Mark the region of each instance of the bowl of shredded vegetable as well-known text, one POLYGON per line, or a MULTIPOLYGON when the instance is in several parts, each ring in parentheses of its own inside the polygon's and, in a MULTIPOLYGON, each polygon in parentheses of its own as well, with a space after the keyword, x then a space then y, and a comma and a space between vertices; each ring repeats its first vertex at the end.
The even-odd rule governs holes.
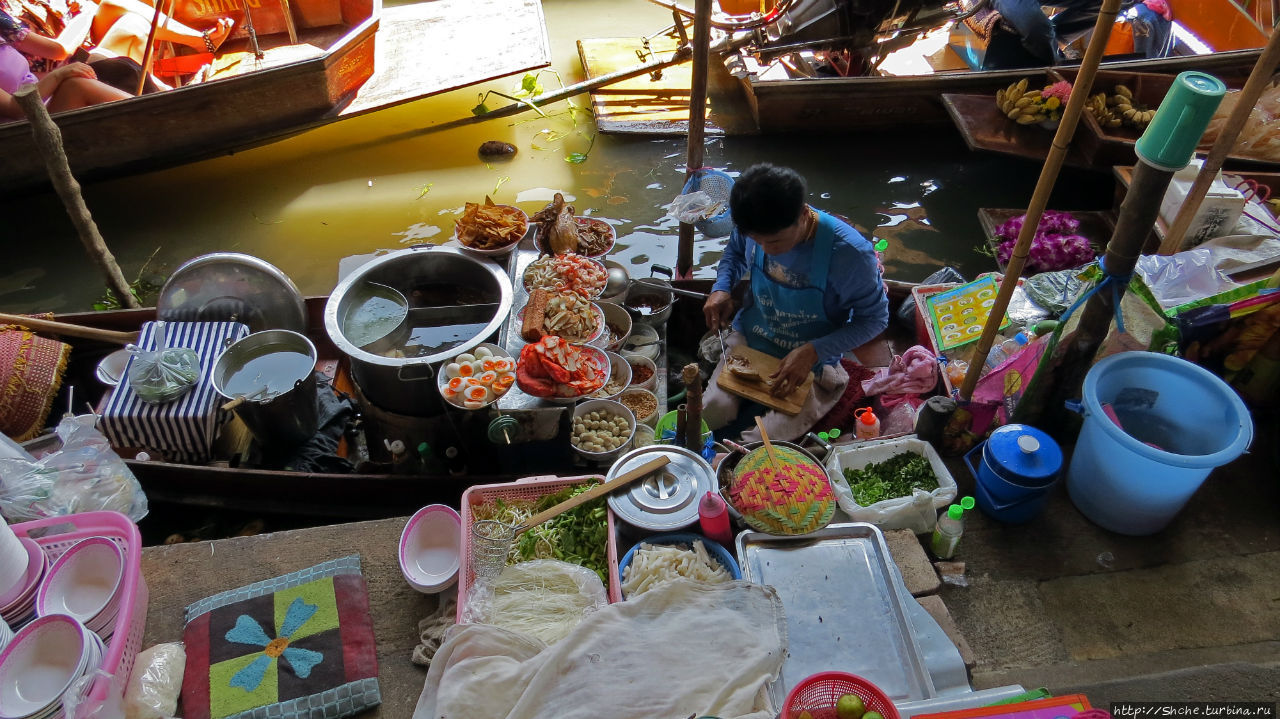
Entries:
POLYGON ((741 579, 741 571, 731 552, 718 543, 699 534, 679 532, 655 535, 642 540, 630 549, 619 562, 619 573, 623 597, 628 598, 639 594, 661 583, 679 578, 683 578, 714 584, 741 579))

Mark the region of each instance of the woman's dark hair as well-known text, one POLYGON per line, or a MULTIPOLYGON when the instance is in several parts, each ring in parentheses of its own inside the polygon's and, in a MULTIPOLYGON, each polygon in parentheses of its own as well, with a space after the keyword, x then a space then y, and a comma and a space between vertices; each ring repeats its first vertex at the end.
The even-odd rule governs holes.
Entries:
POLYGON ((807 194, 807 186, 803 177, 792 169, 768 164, 758 164, 749 168, 736 179, 730 194, 730 207, 732 220, 739 230, 745 233, 773 234, 795 223, 804 208, 807 194))

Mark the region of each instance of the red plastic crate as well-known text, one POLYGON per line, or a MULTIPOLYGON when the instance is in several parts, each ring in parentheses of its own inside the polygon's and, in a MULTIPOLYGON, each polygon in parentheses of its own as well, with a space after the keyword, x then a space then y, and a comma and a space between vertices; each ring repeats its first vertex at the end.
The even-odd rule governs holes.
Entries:
MULTIPOLYGON (((471 508, 495 499, 512 500, 536 500, 564 489, 587 483, 599 483, 605 480, 597 474, 571 477, 543 476, 520 479, 515 482, 472 486, 464 492, 461 502, 462 539, 458 585, 457 621, 461 622, 468 589, 475 579, 470 567, 471 543, 471 528, 474 521, 471 508)), ((612 539, 615 529, 615 518, 611 509, 606 506, 608 542, 606 549, 606 559, 609 567, 607 592, 611 602, 615 596, 620 596, 620 590, 618 586, 616 544, 612 539)))

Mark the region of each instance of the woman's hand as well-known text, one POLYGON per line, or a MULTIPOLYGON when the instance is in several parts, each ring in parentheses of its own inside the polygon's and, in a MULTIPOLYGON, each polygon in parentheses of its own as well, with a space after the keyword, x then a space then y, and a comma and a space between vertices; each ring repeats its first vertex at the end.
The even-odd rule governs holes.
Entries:
POLYGON ((711 330, 716 331, 729 325, 733 314, 733 302, 730 293, 723 291, 712 291, 703 306, 704 315, 707 325, 711 330))
POLYGON ((811 343, 805 343, 787 354, 780 363, 777 370, 770 376, 772 383, 770 394, 776 397, 783 397, 791 393, 805 381, 807 375, 811 373, 818 360, 816 349, 811 343))
POLYGON ((79 62, 74 62, 62 66, 53 70, 51 74, 58 74, 60 80, 63 80, 77 77, 89 79, 96 79, 96 72, 87 64, 79 62))

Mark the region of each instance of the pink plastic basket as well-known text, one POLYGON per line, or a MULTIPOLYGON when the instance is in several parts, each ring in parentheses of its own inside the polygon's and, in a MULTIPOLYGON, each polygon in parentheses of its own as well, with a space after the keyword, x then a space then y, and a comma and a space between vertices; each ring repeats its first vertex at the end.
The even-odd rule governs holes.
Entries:
MULTIPOLYGON (((461 621, 465 605, 468 588, 474 581, 474 575, 471 571, 471 528, 474 520, 471 508, 493 500, 536 500, 546 495, 585 483, 596 483, 605 481, 601 476, 590 475, 570 477, 542 476, 521 479, 516 482, 473 486, 464 491, 461 502, 462 546, 459 568, 457 620, 461 621)), ((606 550, 607 563, 610 568, 607 588, 611 603, 621 593, 618 587, 616 545, 613 541, 609 541, 606 550)), ((612 510, 606 507, 608 536, 612 538, 615 528, 615 519, 612 510)))
POLYGON ((121 582, 119 611, 111 639, 107 643, 107 651, 102 661, 101 670, 111 675, 94 681, 86 697, 78 707, 74 719, 86 719, 93 716, 108 701, 120 701, 136 656, 141 647, 145 628, 148 603, 148 589, 141 572, 141 538, 137 526, 125 515, 110 511, 97 511, 43 519, 12 525, 15 535, 29 537, 38 543, 51 563, 80 540, 92 537, 106 537, 119 545, 124 553, 124 575, 121 582))
POLYGON ((831 671, 812 675, 803 680, 787 694, 781 719, 798 719, 802 712, 807 712, 815 719, 837 719, 836 705, 840 697, 849 694, 857 695, 863 700, 866 710, 878 712, 886 719, 900 719, 896 707, 887 695, 871 682, 859 676, 850 673, 831 671))

